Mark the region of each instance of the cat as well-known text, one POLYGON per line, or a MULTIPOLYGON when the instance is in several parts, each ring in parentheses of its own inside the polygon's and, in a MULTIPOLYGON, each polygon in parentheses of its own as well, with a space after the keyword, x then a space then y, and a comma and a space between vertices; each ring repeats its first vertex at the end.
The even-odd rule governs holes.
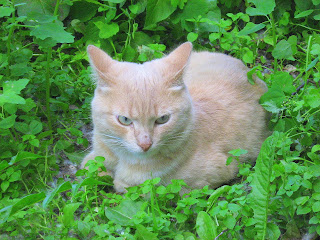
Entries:
POLYGON ((192 52, 192 43, 186 42, 171 52, 168 56, 141 64, 116 61, 99 48, 90 45, 87 50, 97 85, 92 102, 92 117, 94 126, 93 135, 93 150, 84 159, 81 165, 83 169, 87 161, 93 159, 97 156, 104 156, 107 173, 114 178, 114 187, 117 192, 125 192, 127 187, 138 185, 151 178, 160 177, 163 184, 169 184, 171 179, 182 179, 192 188, 201 188, 208 185, 214 189, 236 177, 238 169, 238 161, 233 161, 228 167, 225 162, 229 156, 228 151, 235 149, 246 149, 248 153, 240 157, 240 161, 253 160, 257 158, 261 145, 268 134, 267 125, 267 113, 259 104, 259 99, 267 90, 267 85, 261 80, 255 77, 255 84, 249 84, 247 77, 248 68, 239 60, 221 53, 199 52, 192 52))

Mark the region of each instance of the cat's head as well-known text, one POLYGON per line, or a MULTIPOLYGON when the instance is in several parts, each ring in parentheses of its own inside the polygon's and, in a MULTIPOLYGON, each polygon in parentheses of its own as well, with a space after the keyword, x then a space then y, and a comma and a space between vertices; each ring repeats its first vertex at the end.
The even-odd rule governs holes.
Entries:
POLYGON ((192 49, 191 43, 184 43, 167 56, 162 58, 141 64, 115 61, 103 51, 96 47, 92 46, 88 46, 88 52, 90 59, 97 81, 97 86, 92 104, 93 119, 95 127, 95 131, 108 146, 118 152, 134 154, 140 156, 149 156, 178 146, 187 136, 191 123, 193 120, 191 99, 183 80, 184 69, 188 62, 192 49))

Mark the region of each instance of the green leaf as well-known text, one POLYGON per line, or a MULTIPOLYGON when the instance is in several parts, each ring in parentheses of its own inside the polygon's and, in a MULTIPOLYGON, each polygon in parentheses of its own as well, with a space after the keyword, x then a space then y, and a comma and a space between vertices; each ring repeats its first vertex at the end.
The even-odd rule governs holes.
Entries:
POLYGON ((236 219, 232 216, 227 216, 223 221, 223 222, 227 228, 232 229, 233 229, 236 223, 236 219))
POLYGON ((228 209, 232 212, 237 212, 242 209, 241 208, 238 204, 233 203, 229 203, 228 205, 228 209))
MULTIPOLYGON (((17 6, 17 11, 19 16, 28 16, 28 17, 32 14, 36 13, 40 15, 53 15, 55 8, 56 4, 56 0, 40 0, 42 1, 36 0, 27 0, 29 1, 23 0, 18 0, 14 2, 17 6), (27 4, 22 4, 25 3, 27 4)), ((68 4, 64 4, 63 2, 60 2, 58 12, 59 18, 61 21, 63 20, 68 16, 70 7, 68 4)))
POLYGON ((9 182, 13 182, 17 181, 21 179, 21 170, 17 171, 16 171, 10 176, 9 181, 9 182))
POLYGON ((140 240, 156 240, 158 239, 156 234, 151 232, 146 228, 142 225, 139 224, 136 226, 137 230, 135 234, 135 239, 140 240))
POLYGON ((137 53, 136 50, 129 45, 123 50, 123 58, 125 61, 132 62, 134 60, 137 53))
POLYGON ((316 44, 318 43, 312 45, 310 53, 313 55, 318 56, 316 55, 320 55, 320 44, 316 44))
POLYGON ((131 221, 136 214, 137 212, 141 210, 142 202, 135 202, 131 200, 124 200, 117 206, 113 208, 107 207, 105 209, 105 214, 108 219, 114 222, 123 226, 131 226, 134 224, 131 221))
POLYGON ((245 63, 253 63, 254 59, 254 55, 252 51, 250 49, 246 49, 245 53, 243 54, 242 59, 245 63))
POLYGON ((51 38, 57 42, 60 43, 72 43, 74 42, 74 38, 71 33, 65 31, 63 26, 57 22, 53 23, 48 23, 40 25, 38 25, 34 28, 31 30, 30 35, 38 38, 42 40, 44 40, 47 38, 51 38))
POLYGON ((228 153, 236 157, 239 157, 240 156, 248 153, 248 151, 243 149, 235 149, 228 152, 228 153))
POLYGON ((12 115, 0 121, 0 128, 5 129, 11 128, 14 124, 15 123, 16 115, 12 115))
POLYGON ((8 91, 3 94, 0 94, 0 106, 2 106, 6 103, 19 104, 25 104, 26 102, 24 98, 23 98, 11 91, 8 91))
POLYGON ((320 20, 320 14, 318 14, 313 17, 315 20, 320 20))
POLYGON ((30 98, 26 99, 25 100, 25 104, 21 105, 19 105, 19 109, 23 110, 25 112, 29 112, 29 111, 37 106, 35 102, 30 98))
POLYGON ((49 15, 45 14, 42 14, 38 12, 30 12, 32 13, 28 13, 28 19, 32 20, 32 21, 40 24, 51 23, 52 23, 52 22, 57 20, 57 17, 54 16, 50 14, 49 15))
POLYGON ((286 97, 282 90, 275 88, 269 88, 269 90, 260 98, 260 102, 263 107, 267 110, 271 112, 277 113, 282 107, 283 102, 286 98, 286 97))
POLYGON ((33 140, 29 140, 29 142, 32 146, 39 147, 40 143, 41 142, 37 139, 31 139, 33 140))
POLYGON ((308 71, 314 67, 319 61, 319 57, 316 58, 307 66, 306 71, 308 71))
POLYGON ((24 197, 17 202, 13 205, 12 204, 12 209, 10 215, 12 215, 18 211, 20 211, 21 210, 42 200, 45 198, 45 195, 42 191, 41 193, 29 195, 25 197, 24 197))
POLYGON ((198 36, 198 34, 193 32, 189 32, 191 33, 188 33, 187 38, 188 41, 193 42, 196 40, 197 40, 198 36))
POLYGON ((10 16, 12 12, 16 11, 15 10, 14 8, 9 7, 5 7, 1 6, 0 9, 0 18, 7 16, 10 16))
POLYGON ((8 181, 3 181, 1 184, 1 188, 2 192, 6 192, 6 191, 8 188, 10 184, 10 182, 8 181))
POLYGON ((38 158, 42 158, 45 156, 43 156, 29 152, 23 151, 19 151, 17 155, 13 157, 10 163, 11 165, 18 162, 22 162, 18 164, 21 164, 23 166, 27 166, 23 164, 23 162, 27 162, 27 163, 31 160, 40 159, 38 158))
POLYGON ((309 221, 309 224, 318 224, 320 222, 317 216, 313 216, 309 221))
POLYGON ((273 162, 275 158, 275 149, 276 143, 284 136, 277 132, 274 132, 271 136, 267 138, 263 144, 262 144, 260 152, 255 165, 252 183, 251 182, 252 192, 248 195, 251 203, 251 207, 254 213, 254 220, 256 220, 255 228, 257 233, 257 239, 265 239, 267 228, 268 217, 270 196, 271 174, 272 170, 273 162))
POLYGON ((216 201, 223 193, 228 192, 231 188, 231 186, 227 185, 223 185, 225 186, 222 186, 214 190, 214 191, 210 196, 207 202, 208 205, 207 212, 209 212, 211 208, 212 208, 216 201))
POLYGON ((187 18, 188 19, 192 19, 197 18, 201 15, 201 16, 205 16, 211 6, 212 6, 210 2, 205 0, 188 0, 186 5, 184 8, 182 13, 178 15, 176 19, 174 20, 177 22, 181 21, 182 27, 188 31, 189 32, 190 32, 195 29, 188 27, 188 25, 186 23, 187 18))
POLYGON ((320 89, 311 89, 308 94, 304 96, 304 100, 306 103, 307 104, 312 108, 318 108, 320 105, 320 100, 319 102, 320 96, 320 89))
POLYGON ((77 229, 78 227, 78 229, 85 238, 90 232, 91 228, 91 227, 89 223, 82 221, 78 221, 77 229))
POLYGON ((248 3, 253 3, 256 7, 257 8, 249 7, 246 10, 247 14, 251 15, 252 16, 261 15, 265 15, 265 16, 271 13, 274 9, 276 5, 275 2, 275 0, 248 0, 248 3))
POLYGON ((316 145, 314 145, 311 150, 312 153, 314 153, 318 151, 320 151, 320 145, 318 144, 316 145))
POLYGON ((0 162, 0 171, 1 171, 9 167, 9 165, 7 161, 5 160, 4 160, 0 162))
POLYGON ((312 9, 308 10, 298 13, 300 14, 295 15, 294 19, 295 18, 302 18, 308 16, 312 13, 313 13, 314 10, 312 9))
POLYGON ((200 211, 198 214, 196 221, 196 229, 197 233, 201 239, 206 240, 210 240, 214 239, 218 236, 217 231, 217 226, 216 224, 210 216, 209 214, 203 211, 200 211))
POLYGON ((29 125, 30 133, 33 135, 37 134, 42 131, 42 123, 38 121, 34 120, 32 120, 29 125))
POLYGON ((279 238, 281 234, 281 232, 278 226, 272 223, 268 223, 267 228, 267 239, 279 239, 279 238))
POLYGON ((106 0, 109 2, 116 3, 117 4, 125 2, 127 0, 106 0))
POLYGON ((306 206, 298 206, 297 211, 297 215, 303 215, 308 213, 311 212, 311 208, 306 206))
POLYGON ((21 90, 25 88, 29 81, 28 79, 19 79, 21 80, 13 81, 8 81, 3 84, 3 89, 4 93, 8 92, 12 92, 16 94, 20 94, 21 90))
POLYGON ((238 33, 239 36, 243 36, 248 35, 252 33, 256 32, 264 28, 265 28, 265 24, 261 23, 259 24, 255 24, 251 22, 250 22, 248 23, 247 23, 245 27, 240 31, 238 33))
POLYGON ((179 6, 180 9, 184 9, 183 8, 185 4, 188 0, 171 0, 171 4, 175 6, 175 7, 179 6))
POLYGON ((314 212, 319 212, 320 210, 320 201, 315 202, 312 206, 313 213, 314 212))
POLYGON ((170 0, 148 0, 147 3, 146 12, 146 16, 144 28, 148 28, 163 20, 167 18, 176 10, 176 6, 172 5, 170 0))
POLYGON ((303 197, 299 197, 295 199, 295 203, 298 205, 303 205, 308 201, 310 197, 308 196, 301 196, 303 197))
POLYGON ((291 61, 293 57, 292 54, 293 54, 292 50, 291 45, 288 41, 284 40, 282 40, 278 43, 277 44, 272 52, 273 57, 277 59, 291 59, 291 61))
POLYGON ((99 21, 94 23, 99 29, 99 37, 105 39, 109 38, 115 35, 119 32, 119 28, 118 24, 113 22, 109 24, 105 23, 101 21, 99 21))
POLYGON ((29 195, 22 198, 12 205, 6 207, 0 210, 0 213, 5 212, 7 212, 4 214, 0 214, 1 215, 2 215, 2 219, 0 220, 0 224, 1 224, 7 221, 8 218, 17 212, 23 209, 40 201, 44 199, 45 197, 45 195, 42 191, 41 193, 29 195))
POLYGON ((97 11, 99 7, 98 5, 87 1, 75 1, 77 2, 73 2, 73 4, 71 8, 69 16, 72 18, 70 19, 77 19, 81 21, 81 22, 85 22, 93 18, 97 12, 97 11))
POLYGON ((281 72, 279 71, 277 72, 271 76, 272 85, 272 89, 279 89, 288 95, 292 96, 290 95, 297 90, 296 89, 293 84, 294 78, 287 72, 281 72))
POLYGON ((68 181, 69 182, 64 182, 61 184, 50 193, 48 194, 47 195, 44 200, 42 204, 43 208, 47 208, 48 205, 56 195, 57 194, 71 189, 72 187, 70 182, 68 181))
POLYGON ((79 207, 82 203, 69 203, 63 208, 63 212, 62 221, 65 227, 69 227, 73 225, 74 223, 74 213, 79 207))

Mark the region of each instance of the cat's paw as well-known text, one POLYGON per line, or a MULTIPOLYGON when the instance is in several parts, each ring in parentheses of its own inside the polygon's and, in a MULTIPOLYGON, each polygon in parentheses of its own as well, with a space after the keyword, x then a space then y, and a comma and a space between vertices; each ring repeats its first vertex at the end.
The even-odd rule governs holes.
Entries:
POLYGON ((126 188, 130 187, 130 185, 121 180, 117 179, 115 179, 113 183, 114 183, 114 190, 115 188, 116 192, 121 193, 125 193, 127 192, 126 188))

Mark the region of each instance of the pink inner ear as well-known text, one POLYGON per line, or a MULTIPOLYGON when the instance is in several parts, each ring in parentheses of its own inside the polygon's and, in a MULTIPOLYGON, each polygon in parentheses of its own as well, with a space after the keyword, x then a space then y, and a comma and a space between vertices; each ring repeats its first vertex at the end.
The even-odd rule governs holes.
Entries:
POLYGON ((186 65, 190 56, 192 49, 192 44, 189 42, 187 42, 181 45, 172 52, 165 58, 171 66, 169 67, 173 70, 172 71, 177 73, 181 71, 186 65))
POLYGON ((92 45, 89 45, 87 49, 88 54, 91 61, 91 65, 99 72, 103 73, 107 73, 113 60, 112 59, 109 55, 102 50, 92 45))
POLYGON ((166 57, 160 60, 163 64, 164 68, 164 76, 169 87, 176 90, 180 90, 184 89, 183 74, 183 70, 187 64, 192 51, 192 45, 190 42, 186 42, 180 46, 172 52, 166 57))
POLYGON ((111 73, 110 72, 111 67, 115 61, 113 60, 112 59, 109 55, 99 48, 92 45, 87 46, 87 51, 90 59, 90 63, 95 73, 98 78, 98 84, 108 86, 112 85, 113 82, 114 84, 114 80, 111 73))

